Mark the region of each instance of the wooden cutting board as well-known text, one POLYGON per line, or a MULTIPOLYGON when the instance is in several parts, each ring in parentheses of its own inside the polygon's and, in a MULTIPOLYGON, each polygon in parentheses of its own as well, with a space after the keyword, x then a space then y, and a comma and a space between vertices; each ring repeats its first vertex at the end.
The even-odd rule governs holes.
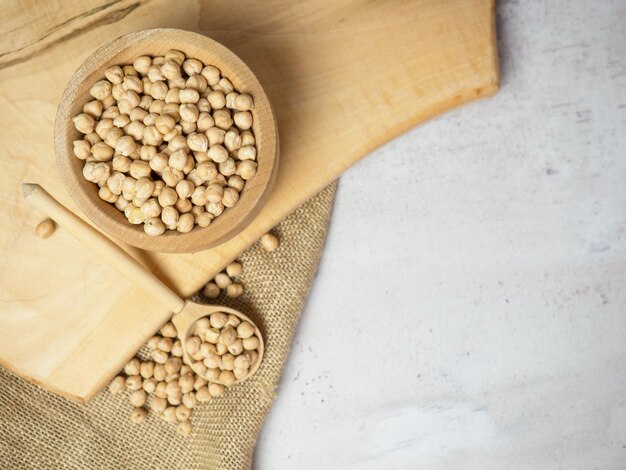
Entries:
MULTIPOLYGON (((180 255, 148 253, 125 247, 134 256, 183 296, 190 296, 226 264, 287 215, 370 151, 420 122, 456 106, 497 92, 498 80, 493 0, 326 1, 294 2, 218 2, 147 0, 88 0, 79 2, 23 0, 0 5, 0 140, 3 149, 0 194, 4 207, 0 221, 0 244, 3 259, 0 277, 0 363, 30 380, 77 401, 88 401, 171 314, 139 288, 130 285, 70 237, 61 227, 46 241, 34 237, 33 228, 44 216, 22 202, 19 184, 24 181, 40 183, 55 197, 82 217, 58 178, 53 151, 53 122, 60 95, 76 67, 96 48, 118 36, 135 30, 157 27, 173 27, 204 33, 227 46, 247 62, 264 86, 275 108, 281 141, 281 162, 276 187, 258 218, 234 240, 202 253, 180 255)), ((383 174, 372 186, 385 183, 383 174)))

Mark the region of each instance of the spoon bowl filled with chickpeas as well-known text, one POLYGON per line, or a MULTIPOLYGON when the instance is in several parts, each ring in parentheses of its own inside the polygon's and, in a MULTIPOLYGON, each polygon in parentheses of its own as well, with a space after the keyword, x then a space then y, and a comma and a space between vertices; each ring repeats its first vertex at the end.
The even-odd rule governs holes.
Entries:
POLYGON ((259 368, 264 351, 263 339, 258 327, 244 314, 236 310, 222 306, 210 306, 190 303, 185 310, 185 315, 178 315, 173 318, 172 323, 176 329, 181 340, 183 358, 193 371, 210 383, 215 383, 227 387, 245 380, 252 376, 259 368))
POLYGON ((275 118, 269 101, 258 80, 243 61, 222 45, 200 34, 173 29, 151 29, 125 35, 98 49, 78 69, 65 90, 58 109, 55 127, 55 145, 61 176, 73 199, 88 218, 113 238, 143 249, 168 252, 193 252, 212 247, 233 237, 249 224, 261 208, 272 187, 278 167, 278 137, 275 118))

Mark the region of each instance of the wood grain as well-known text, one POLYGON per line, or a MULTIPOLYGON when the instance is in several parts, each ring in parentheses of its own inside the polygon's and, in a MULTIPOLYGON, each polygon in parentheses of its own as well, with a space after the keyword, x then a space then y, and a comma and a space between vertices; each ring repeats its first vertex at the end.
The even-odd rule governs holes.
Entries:
POLYGON ((36 239, 32 230, 45 216, 25 206, 18 194, 20 181, 39 182, 58 200, 82 217, 61 183, 55 167, 53 147, 53 119, 63 88, 82 61, 101 45, 122 34, 141 29, 165 26, 203 32, 237 53, 258 77, 273 105, 281 135, 281 163, 275 188, 260 214, 250 226, 231 241, 201 253, 177 255, 149 253, 123 246, 183 297, 190 295, 239 253, 306 200, 373 149, 420 122, 463 103, 495 93, 498 86, 497 55, 494 41, 494 0, 424 0, 385 2, 350 0, 342 2, 216 2, 148 0, 141 1, 83 2, 27 0, 0 5, 2 32, 0 48, 0 135, 4 151, 0 191, 7 215, 0 222, 3 267, 0 282, 0 361, 24 376, 75 399, 86 400, 93 396, 139 344, 126 342, 126 331, 140 331, 147 337, 157 329, 164 309, 80 246, 61 227, 47 240, 36 239))
MULTIPOLYGON (((130 283, 142 288, 147 294, 156 299, 167 310, 173 313, 181 311, 184 305, 184 301, 158 278, 150 273, 116 243, 77 217, 54 199, 38 184, 22 183, 24 199, 35 208, 53 219, 56 223, 73 236, 76 240, 101 259, 103 263, 113 268, 130 283)), ((126 338, 134 332, 128 331, 126 338)), ((89 295, 88 291, 85 295, 89 295)))
POLYGON ((268 99, 257 79, 244 62, 222 45, 200 34, 176 29, 157 28, 130 33, 108 43, 89 56, 72 77, 62 97, 55 121, 55 149, 61 177, 73 199, 85 215, 114 239, 146 250, 162 252, 197 252, 216 246, 232 238, 256 217, 270 193, 276 178, 278 167, 278 137, 275 117, 268 99), (143 225, 130 225, 121 212, 98 196, 97 186, 85 180, 82 171, 84 163, 73 155, 72 142, 82 137, 74 127, 71 119, 82 111, 83 104, 91 99, 89 92, 91 85, 104 77, 104 70, 110 66, 128 64, 141 55, 161 56, 171 49, 181 50, 188 56, 217 67, 234 85, 236 90, 250 94, 254 99, 252 131, 255 137, 258 167, 254 178, 247 182, 236 205, 227 209, 206 228, 196 226, 191 232, 185 233, 170 230, 158 237, 147 235, 143 229, 143 225))

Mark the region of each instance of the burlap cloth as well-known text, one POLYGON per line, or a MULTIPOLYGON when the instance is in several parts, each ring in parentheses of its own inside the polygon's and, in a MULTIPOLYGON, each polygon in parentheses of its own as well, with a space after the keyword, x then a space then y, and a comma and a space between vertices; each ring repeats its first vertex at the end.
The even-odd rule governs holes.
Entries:
POLYGON ((189 438, 176 434, 175 426, 151 414, 145 423, 134 425, 129 422, 130 406, 127 395, 112 395, 104 390, 87 405, 80 405, 54 395, 28 383, 0 367, 0 467, 24 469, 241 469, 250 467, 254 448, 260 429, 273 401, 280 376, 304 302, 316 269, 324 241, 335 192, 335 185, 330 185, 274 229, 281 241, 279 249, 272 253, 266 253, 256 244, 240 256, 244 266, 242 279, 246 289, 244 295, 229 304, 247 313, 259 325, 266 341, 265 357, 259 371, 248 381, 230 388, 224 396, 199 405, 193 412, 191 420, 195 432, 189 438))

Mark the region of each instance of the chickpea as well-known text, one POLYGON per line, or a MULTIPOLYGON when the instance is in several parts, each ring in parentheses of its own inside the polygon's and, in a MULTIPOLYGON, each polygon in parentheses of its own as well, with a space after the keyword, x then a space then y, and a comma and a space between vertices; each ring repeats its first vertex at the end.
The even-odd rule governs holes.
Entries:
POLYGON ((225 135, 226 132, 224 130, 217 127, 212 127, 207 129, 205 133, 208 139, 210 147, 215 145, 224 143, 225 135))
POLYGON ((207 81, 207 83, 211 86, 217 85, 220 79, 221 75, 219 69, 211 65, 207 65, 202 69, 201 74, 207 81))
POLYGON ((274 235, 270 233, 265 233, 261 238, 260 242, 262 246, 266 251, 271 252, 275 250, 278 246, 279 242, 278 238, 274 235))
POLYGON ((240 284, 234 283, 228 286, 227 285, 226 293, 229 298, 236 298, 240 297, 243 293, 244 290, 242 285, 240 284))
POLYGON ((145 233, 151 236, 158 236, 164 233, 166 228, 165 226, 159 217, 151 217, 146 219, 144 223, 144 229, 145 233))
POLYGON ((179 215, 178 211, 173 207, 167 206, 162 208, 161 219, 165 225, 169 230, 176 230, 178 225, 179 215))
POLYGON ((196 225, 202 228, 208 227, 211 223, 214 217, 213 215, 207 212, 200 206, 193 206, 191 212, 194 216, 196 225), (194 209, 196 209, 195 211, 194 213, 194 209))
POLYGON ((111 381, 108 387, 111 394, 116 394, 120 393, 124 390, 126 386, 126 379, 122 376, 118 375, 111 381))
POLYGON ((252 178, 256 173, 257 167, 257 163, 247 160, 240 162, 237 166, 236 174, 240 176, 244 180, 248 180, 252 178))
POLYGON ((175 189, 177 193, 179 198, 184 199, 189 198, 193 193, 195 189, 195 185, 191 182, 187 180, 182 180, 176 185, 175 189))
POLYGON ((208 386, 208 392, 211 398, 212 397, 217 397, 221 396, 224 392, 225 390, 223 385, 215 383, 210 383, 208 386))
POLYGON ((198 133, 193 133, 187 137, 187 143, 189 148, 194 151, 201 152, 207 152, 208 148, 208 139, 205 135, 198 133))
POLYGON ((165 184, 169 187, 174 187, 184 178, 184 174, 181 170, 175 169, 167 165, 162 171, 161 176, 165 184))
POLYGON ((181 214, 191 213, 194 206, 193 205, 189 199, 183 199, 179 197, 174 206, 177 211, 181 214))
POLYGON ((257 349, 260 345, 260 341, 259 340, 256 336, 253 336, 242 340, 244 350, 253 350, 257 349))
POLYGON ((211 202, 207 203, 205 207, 207 211, 215 217, 217 217, 223 212, 225 207, 221 201, 217 202, 211 202))
POLYGON ((243 130, 247 130, 251 128, 253 122, 251 113, 247 111, 240 111, 234 113, 233 119, 235 124, 239 129, 243 130))
POLYGON ((227 185, 228 183, 228 186, 233 188, 240 192, 242 191, 245 184, 245 181, 238 175, 232 175, 228 180, 227 185))
POLYGON ((208 150, 207 155, 216 163, 222 163, 226 161, 229 157, 228 151, 220 144, 216 144, 211 146, 208 150))
POLYGON ((214 112, 212 116, 215 122, 215 126, 224 130, 228 130, 233 124, 233 120, 229 111, 223 109, 219 109, 214 112))
POLYGON ((186 213, 180 215, 177 226, 177 230, 182 233, 186 233, 190 232, 193 228, 194 224, 194 217, 190 213, 186 213))
POLYGON ((223 370, 220 374, 218 379, 220 383, 227 387, 232 385, 235 383, 236 379, 234 375, 231 371, 225 370, 223 370))
POLYGON ((124 77, 124 74, 121 67, 117 66, 110 66, 105 71, 105 76, 110 83, 115 84, 121 84, 124 77))
POLYGON ((190 88, 186 88, 180 91, 180 99, 181 103, 196 103, 198 102, 200 98, 199 93, 197 90, 190 88))
POLYGON ((210 299, 214 299, 218 297, 221 293, 221 289, 214 283, 210 281, 203 289, 203 293, 206 297, 210 299))
POLYGON ((251 131, 244 131, 240 133, 240 134, 242 141, 242 146, 253 146, 255 143, 255 139, 251 131))
POLYGON ((235 109, 242 111, 250 111, 254 108, 254 104, 253 100, 251 96, 247 94, 239 94, 236 98, 234 104, 235 109))
POLYGON ((255 147, 250 145, 240 147, 237 151, 237 156, 241 161, 247 160, 254 161, 256 158, 256 149, 255 147))
POLYGON ((161 191, 160 195, 158 197, 158 201, 160 205, 164 208, 168 206, 172 206, 177 202, 178 196, 175 190, 169 187, 164 187, 161 191))
POLYGON ((98 100, 102 100, 106 98, 111 94, 112 86, 111 82, 107 80, 100 80, 91 87, 89 92, 92 96, 98 100))
POLYGON ((210 107, 214 110, 220 110, 226 106, 226 101, 225 97, 223 93, 219 91, 214 91, 209 93, 206 98, 209 103, 210 107))
POLYGON ((73 123, 76 129, 80 132, 84 134, 88 134, 94 131, 95 121, 93 117, 88 114, 82 113, 73 118, 73 123))
POLYGON ((167 60, 166 58, 166 62, 161 66, 161 71, 165 77, 169 80, 174 80, 181 77, 181 72, 179 64, 172 60, 167 60))

